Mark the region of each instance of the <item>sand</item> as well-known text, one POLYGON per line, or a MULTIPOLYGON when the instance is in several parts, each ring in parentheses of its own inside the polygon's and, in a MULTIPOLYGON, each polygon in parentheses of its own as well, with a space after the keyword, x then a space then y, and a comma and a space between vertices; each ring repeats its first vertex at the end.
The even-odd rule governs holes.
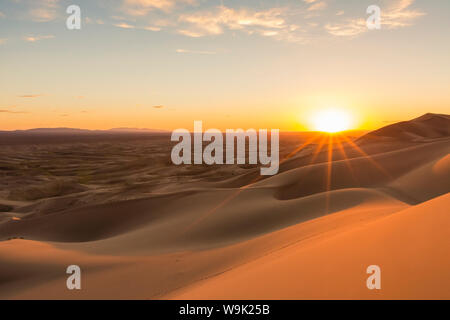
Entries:
POLYGON ((250 297, 257 299, 449 299, 449 294, 450 244, 448 237, 450 222, 448 209, 450 205, 450 194, 438 198, 368 223, 363 223, 334 235, 319 238, 306 242, 299 242, 217 276, 203 281, 168 296, 175 299, 246 299, 250 297), (371 265, 378 265, 381 269, 381 290, 368 290, 366 286, 366 268, 371 265))
POLYGON ((221 166, 174 166, 170 164, 169 137, 163 134, 136 137, 76 138, 64 143, 55 138, 45 143, 28 142, 23 136, 4 146, 0 154, 0 295, 2 299, 388 299, 450 299, 450 239, 450 218, 448 211, 450 204, 450 137, 448 116, 428 114, 408 122, 404 122, 358 137, 347 134, 331 136, 318 133, 286 134, 281 136, 281 163, 279 175, 260 178, 258 167, 243 165, 221 166), (82 272, 82 290, 69 291, 66 287, 66 267, 73 264, 80 265, 82 272), (368 290, 366 268, 370 265, 380 265, 382 275, 382 290, 368 290))

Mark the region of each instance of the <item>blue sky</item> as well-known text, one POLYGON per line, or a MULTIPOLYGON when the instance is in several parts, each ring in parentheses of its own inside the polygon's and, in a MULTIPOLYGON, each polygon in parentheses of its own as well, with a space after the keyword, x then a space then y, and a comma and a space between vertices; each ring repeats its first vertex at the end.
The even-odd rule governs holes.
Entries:
POLYGON ((308 117, 316 110, 326 108, 341 108, 355 115, 355 127, 371 128, 431 111, 445 113, 449 111, 450 64, 449 60, 450 46, 448 39, 450 2, 442 0, 398 0, 382 1, 368 0, 207 1, 197 0, 105 0, 96 1, 36 0, 3 0, 0 4, 0 55, 2 71, 0 75, 0 129, 60 126, 103 128, 123 126, 165 128, 189 127, 195 119, 204 120, 209 127, 270 127, 288 130, 308 129, 308 117), (365 24, 367 7, 374 4, 380 6, 382 14, 382 30, 368 30, 365 24), (82 30, 68 30, 65 25, 67 7, 72 4, 81 6, 82 30))

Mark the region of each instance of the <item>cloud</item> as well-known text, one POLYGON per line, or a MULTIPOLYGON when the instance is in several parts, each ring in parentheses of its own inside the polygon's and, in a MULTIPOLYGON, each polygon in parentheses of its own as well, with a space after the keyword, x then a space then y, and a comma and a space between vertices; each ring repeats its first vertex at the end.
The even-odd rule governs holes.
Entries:
MULTIPOLYGON (((344 12, 343 7, 338 5, 336 1, 320 0, 303 0, 291 2, 282 7, 276 7, 265 9, 258 9, 259 6, 246 6, 241 2, 236 2, 234 6, 226 5, 219 1, 210 5, 206 0, 116 0, 119 4, 109 16, 110 20, 105 22, 119 28, 128 29, 145 30, 156 32, 163 30, 188 37, 195 38, 210 36, 217 36, 227 33, 252 35, 270 38, 283 41, 306 43, 313 39, 325 36, 353 37, 368 31, 364 21, 368 18, 363 6, 358 16, 347 17, 349 10, 344 12)), ((415 0, 380 0, 382 9, 382 26, 391 29, 411 25, 414 19, 424 14, 420 10, 410 9, 415 0)), ((41 8, 53 8, 58 5, 58 0, 38 0, 41 8)), ((207 52, 193 50, 179 49, 178 53, 212 54, 207 52)), ((104 23, 93 19, 85 18, 87 23, 96 24, 104 23)), ((45 38, 29 36, 27 41, 36 41, 45 38)))
POLYGON ((349 19, 345 22, 336 24, 328 24, 324 26, 327 32, 335 36, 339 36, 350 37, 358 35, 368 30, 366 24, 366 19, 349 19))
POLYGON ((0 38, 0 45, 2 45, 6 43, 8 39, 4 38, 0 38))
POLYGON ((129 29, 133 29, 136 27, 134 26, 124 22, 116 24, 113 25, 120 28, 129 29))
POLYGON ((165 107, 162 105, 155 105, 157 106, 153 106, 153 108, 157 109, 161 109, 165 107))
POLYGON ((33 20, 33 21, 40 22, 47 22, 52 20, 55 19, 56 15, 56 12, 52 10, 50 10, 43 8, 37 8, 35 9, 31 9, 30 12, 29 12, 33 20))
POLYGON ((93 24, 102 25, 106 23, 101 19, 95 19, 95 20, 88 17, 84 17, 86 18, 84 19, 86 24, 93 24))
POLYGON ((189 15, 183 15, 180 17, 180 21, 186 22, 208 34, 219 34, 223 32, 223 28, 227 28, 232 30, 236 30, 254 27, 259 27, 275 29, 283 28, 285 21, 281 16, 281 10, 276 8, 263 11, 252 12, 247 9, 236 10, 231 8, 221 7, 214 12, 202 12, 189 15))
POLYGON ((179 53, 196 54, 200 54, 209 55, 216 54, 216 52, 212 51, 201 51, 195 50, 181 49, 177 49, 176 52, 179 53))
POLYGON ((4 113, 19 114, 26 114, 30 112, 19 111, 15 111, 0 109, 0 113, 4 113))
POLYGON ((135 16, 145 16, 151 11, 155 10, 155 9, 167 12, 171 11, 176 5, 181 4, 195 4, 195 0, 123 0, 123 11, 130 15, 135 16))
POLYGON ((326 2, 322 1, 319 2, 313 1, 312 5, 309 6, 307 10, 308 11, 316 11, 325 9, 327 6, 326 2))
POLYGON ((127 18, 126 17, 114 15, 115 16, 111 16, 112 19, 117 20, 127 20, 127 18))
MULTIPOLYGON (((305 43, 324 35, 330 36, 353 37, 368 31, 364 23, 368 16, 362 9, 358 16, 348 17, 349 10, 344 11, 342 6, 338 5, 337 1, 319 0, 303 0, 290 2, 284 6, 265 9, 257 9, 261 6, 246 6, 241 2, 235 2, 233 6, 223 4, 223 2, 211 3, 205 0, 116 0, 117 5, 109 15, 109 21, 86 17, 84 21, 90 24, 99 24, 108 23, 113 26, 124 29, 146 30, 155 32, 163 30, 193 38, 221 35, 227 33, 252 35, 271 38, 276 40, 305 43)), ((412 24, 416 18, 424 14, 420 11, 412 8, 414 0, 380 0, 382 9, 382 27, 389 29, 404 27, 412 24)), ((35 21, 49 21, 56 18, 56 12, 64 13, 61 0, 13 0, 19 2, 26 3, 35 21)), ((51 38, 54 36, 32 36, 24 37, 29 43, 51 38)), ((207 52, 193 50, 179 49, 178 53, 212 54, 207 52)))
POLYGON ((290 33, 298 28, 298 26, 288 24, 284 17, 285 9, 280 8, 276 8, 260 11, 254 11, 246 8, 238 9, 229 8, 224 6, 220 6, 209 10, 180 15, 179 21, 182 26, 178 29, 178 33, 192 37, 199 37, 211 35, 219 35, 228 30, 235 31, 239 30, 251 34, 258 34, 264 36, 282 38, 289 38, 290 33))
POLYGON ((35 98, 40 97, 45 95, 42 94, 28 94, 24 95, 21 95, 17 97, 24 98, 35 98))
POLYGON ((162 30, 161 29, 160 27, 150 26, 146 26, 148 27, 143 27, 142 29, 150 31, 154 31, 154 32, 162 30))
POLYGON ((2 12, 0 10, 0 18, 4 18, 7 16, 2 12))
MULTIPOLYGON (((426 14, 419 10, 408 9, 414 2, 414 0, 397 0, 393 2, 391 0, 385 9, 381 8, 381 25, 390 29, 411 26, 416 18, 417 18, 426 14)), ((327 24, 325 26, 326 31, 331 34, 336 36, 351 37, 361 34, 369 30, 366 25, 366 19, 360 18, 348 19, 341 23, 327 24)))
POLYGON ((121 23, 114 24, 114 26, 125 29, 139 29, 143 30, 152 31, 156 32, 161 30, 161 28, 160 27, 152 26, 138 27, 125 22, 121 22, 121 23))
POLYGON ((28 0, 29 5, 30 7, 29 11, 29 15, 32 20, 36 22, 47 22, 56 19, 58 11, 59 5, 59 0, 28 0))
POLYGON ((386 12, 382 11, 382 15, 381 24, 385 26, 389 29, 392 29, 402 27, 411 26, 414 20, 419 17, 420 17, 426 14, 420 10, 414 9, 408 9, 414 2, 414 0, 399 0, 391 4, 391 5, 386 12))
MULTIPOLYGON (((107 23, 118 28, 144 30, 155 32, 163 30, 193 38, 198 38, 208 36, 217 36, 227 33, 235 35, 242 34, 266 37, 277 40, 295 42, 304 42, 326 36, 353 37, 368 31, 364 23, 368 16, 364 6, 358 6, 360 13, 355 16, 349 16, 350 10, 345 9, 342 4, 337 1, 321 0, 306 0, 284 1, 275 2, 269 5, 276 6, 275 3, 286 3, 281 7, 264 8, 249 1, 167 0, 114 0, 115 6, 107 15, 110 19, 101 20, 94 17, 83 16, 84 22, 90 24, 102 24, 107 23)), ((415 0, 378 0, 382 9, 382 28, 393 29, 412 25, 417 18, 425 14, 421 11, 413 7, 415 0)), ((25 4, 25 14, 30 14, 32 21, 51 21, 57 18, 65 19, 65 1, 57 0, 11 0, 12 2, 25 4)), ((31 35, 23 38, 30 42, 53 38, 55 36, 35 36, 31 35)), ((203 53, 202 52, 188 51, 178 53, 203 53)), ((0 45, 5 43, 6 39, 0 39, 0 45)), ((0 11, 0 18, 4 16, 0 11)))
POLYGON ((30 42, 35 42, 46 39, 49 39, 56 38, 52 35, 39 35, 35 36, 32 35, 24 37, 24 40, 30 42))
POLYGON ((203 37, 205 34, 202 32, 198 32, 190 30, 183 29, 179 29, 178 32, 178 33, 189 37, 196 38, 203 37))

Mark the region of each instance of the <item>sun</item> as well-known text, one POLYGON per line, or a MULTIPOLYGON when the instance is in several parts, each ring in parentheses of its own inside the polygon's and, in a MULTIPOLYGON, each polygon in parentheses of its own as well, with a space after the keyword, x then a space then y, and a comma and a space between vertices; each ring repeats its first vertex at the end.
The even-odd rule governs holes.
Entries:
POLYGON ((351 117, 349 113, 342 110, 329 109, 331 110, 323 110, 318 112, 313 116, 312 121, 315 130, 324 132, 333 133, 344 131, 350 129, 351 123, 351 117))

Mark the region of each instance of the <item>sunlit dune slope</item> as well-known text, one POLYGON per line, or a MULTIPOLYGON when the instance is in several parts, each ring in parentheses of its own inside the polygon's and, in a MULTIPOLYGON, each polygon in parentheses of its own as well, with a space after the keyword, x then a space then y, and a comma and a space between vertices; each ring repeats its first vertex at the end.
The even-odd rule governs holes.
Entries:
POLYGON ((450 215, 448 209, 450 205, 450 195, 446 195, 422 204, 326 239, 322 239, 305 244, 301 243, 285 248, 240 267, 199 283, 170 297, 179 299, 368 299, 450 299, 450 278, 448 272, 450 268, 450 242, 447 235, 450 230, 450 215), (366 268, 371 265, 378 265, 381 269, 381 290, 368 290, 366 286, 366 268))

